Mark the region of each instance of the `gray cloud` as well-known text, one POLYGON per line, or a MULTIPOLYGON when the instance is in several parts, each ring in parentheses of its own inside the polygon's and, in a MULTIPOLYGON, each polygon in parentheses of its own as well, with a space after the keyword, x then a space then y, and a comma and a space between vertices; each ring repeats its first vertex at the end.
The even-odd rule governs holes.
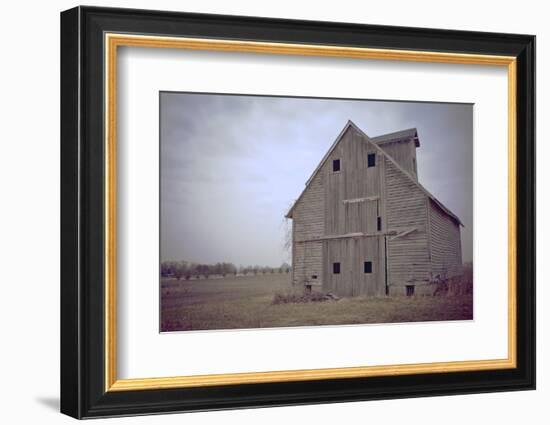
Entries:
POLYGON ((421 146, 417 152, 420 182, 459 217, 466 224, 462 231, 463 255, 465 261, 472 260, 473 218, 472 202, 473 188, 472 105, 433 103, 313 99, 162 92, 160 97, 161 111, 161 259, 184 259, 203 262, 231 261, 237 264, 262 264, 277 265, 289 259, 283 249, 283 217, 288 208, 303 190, 305 182, 348 120, 352 120, 369 135, 373 136, 412 127, 418 128, 421 146))

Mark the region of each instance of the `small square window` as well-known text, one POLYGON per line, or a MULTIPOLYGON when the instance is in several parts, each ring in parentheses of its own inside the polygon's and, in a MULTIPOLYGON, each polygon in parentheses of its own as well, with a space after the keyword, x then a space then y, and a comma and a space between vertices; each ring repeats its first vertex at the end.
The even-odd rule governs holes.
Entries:
POLYGON ((406 295, 409 296, 413 296, 414 294, 414 289, 415 289, 414 285, 406 285, 406 295))
POLYGON ((368 167, 375 167, 376 163, 376 154, 372 153, 373 154, 368 154, 368 167))
POLYGON ((339 262, 335 262, 334 264, 333 262, 333 274, 340 274, 340 264, 339 262))
POLYGON ((364 264, 364 273, 372 273, 372 262, 370 261, 365 261, 364 264))
POLYGON ((333 160, 333 172, 336 172, 340 171, 340 159, 337 159, 333 160))
POLYGON ((377 231, 381 231, 382 227, 382 221, 380 216, 378 216, 377 219, 377 231))
POLYGON ((311 277, 312 279, 316 279, 319 277, 316 275, 312 275, 311 277))

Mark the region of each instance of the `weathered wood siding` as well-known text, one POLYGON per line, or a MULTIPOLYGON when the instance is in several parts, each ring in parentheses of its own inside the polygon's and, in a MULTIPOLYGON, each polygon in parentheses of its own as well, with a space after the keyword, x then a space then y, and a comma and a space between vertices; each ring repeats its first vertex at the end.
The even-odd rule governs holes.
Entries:
POLYGON ((443 279, 448 278, 462 274, 462 260, 460 230, 459 224, 453 220, 436 205, 430 198, 428 201, 430 241, 432 272, 434 279, 438 276, 443 279))
POLYGON ((368 237, 357 237, 324 241, 323 252, 325 260, 323 289, 328 292, 332 292, 341 296, 385 296, 385 285, 384 240, 384 236, 370 236, 368 237), (372 273, 364 273, 364 261, 372 261, 372 273), (340 274, 333 274, 333 263, 340 263, 340 274))
POLYGON ((379 208, 380 182, 380 171, 379 163, 382 157, 375 147, 365 141, 362 135, 356 132, 353 128, 349 128, 322 168, 321 173, 324 177, 325 213, 325 235, 340 235, 352 232, 367 232, 376 231, 377 219, 377 213, 379 208), (367 168, 368 154, 376 154, 376 166, 367 168), (340 159, 340 171, 334 172, 332 168, 335 159, 340 159))
POLYGON ((343 204, 343 212, 344 222, 342 228, 336 230, 342 230, 340 234, 354 233, 361 232, 373 233, 377 231, 377 220, 379 208, 379 199, 374 200, 367 200, 355 202, 348 202, 343 204))
POLYGON ((390 161, 386 159, 385 167, 386 171, 387 221, 388 231, 404 232, 411 229, 416 229, 403 237, 388 236, 388 285, 402 285, 424 283, 430 280, 431 267, 428 246, 426 196, 421 189, 390 161))
POLYGON ((303 284, 306 280, 310 280, 312 276, 316 275, 320 280, 322 273, 322 242, 305 242, 311 239, 324 236, 324 200, 323 177, 320 172, 312 181, 295 207, 293 214, 293 283, 298 284, 303 284))
POLYGON ((400 166, 404 170, 417 179, 416 152, 415 144, 413 140, 409 140, 405 141, 400 141, 385 143, 381 143, 379 146, 393 158, 400 166))
POLYGON ((340 142, 328 158, 321 170, 324 179, 325 217, 325 235, 330 236, 347 235, 351 233, 366 233, 372 236, 353 237, 324 241, 323 246, 324 269, 323 278, 323 289, 342 295, 383 295, 385 291, 384 251, 380 247, 384 237, 374 235, 377 231, 377 217, 381 215, 381 162, 384 156, 355 129, 349 128, 344 134, 340 142), (364 261, 371 261, 373 265, 373 273, 364 273, 364 261), (333 262, 339 262, 341 266, 341 274, 333 274, 333 262), (375 166, 368 167, 368 154, 375 154, 375 166), (340 160, 340 171, 333 171, 333 162, 336 158, 340 160))

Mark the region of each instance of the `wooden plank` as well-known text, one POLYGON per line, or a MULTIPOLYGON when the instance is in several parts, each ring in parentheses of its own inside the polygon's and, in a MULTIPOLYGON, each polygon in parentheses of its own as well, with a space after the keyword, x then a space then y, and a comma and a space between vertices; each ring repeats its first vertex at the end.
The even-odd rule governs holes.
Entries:
POLYGON ((344 204, 349 203, 354 203, 370 201, 375 201, 381 198, 377 195, 376 196, 372 196, 360 198, 350 199, 345 199, 342 201, 344 204))
POLYGON ((322 236, 317 238, 307 239, 295 241, 296 244, 301 244, 309 242, 322 241, 338 239, 359 238, 366 238, 379 236, 390 235, 395 235, 399 232, 395 230, 390 230, 385 232, 356 232, 337 235, 322 236))
POLYGON ((390 241, 392 241, 399 238, 404 237, 415 231, 419 230, 418 229, 417 227, 414 227, 402 232, 401 232, 394 236, 390 238, 390 241))

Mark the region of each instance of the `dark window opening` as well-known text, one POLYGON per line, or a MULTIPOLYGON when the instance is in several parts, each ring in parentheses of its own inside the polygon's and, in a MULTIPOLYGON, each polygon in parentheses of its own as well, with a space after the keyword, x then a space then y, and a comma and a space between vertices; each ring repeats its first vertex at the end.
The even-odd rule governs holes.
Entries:
POLYGON ((311 278, 313 279, 317 279, 318 276, 316 275, 312 275, 311 278))
POLYGON ((370 261, 365 261, 364 264, 364 273, 372 273, 372 262, 370 261))
POLYGON ((376 164, 376 154, 372 153, 374 154, 368 154, 368 167, 374 167, 376 164))
POLYGON ((336 172, 340 171, 340 159, 337 159, 333 160, 333 172, 336 172))
POLYGON ((381 218, 379 215, 377 218, 377 231, 381 231, 382 227, 382 223, 381 218))
POLYGON ((340 264, 339 262, 335 262, 334 264, 333 262, 333 274, 340 274, 340 264))
POLYGON ((409 296, 413 296, 414 294, 414 285, 406 285, 406 295, 409 296))

